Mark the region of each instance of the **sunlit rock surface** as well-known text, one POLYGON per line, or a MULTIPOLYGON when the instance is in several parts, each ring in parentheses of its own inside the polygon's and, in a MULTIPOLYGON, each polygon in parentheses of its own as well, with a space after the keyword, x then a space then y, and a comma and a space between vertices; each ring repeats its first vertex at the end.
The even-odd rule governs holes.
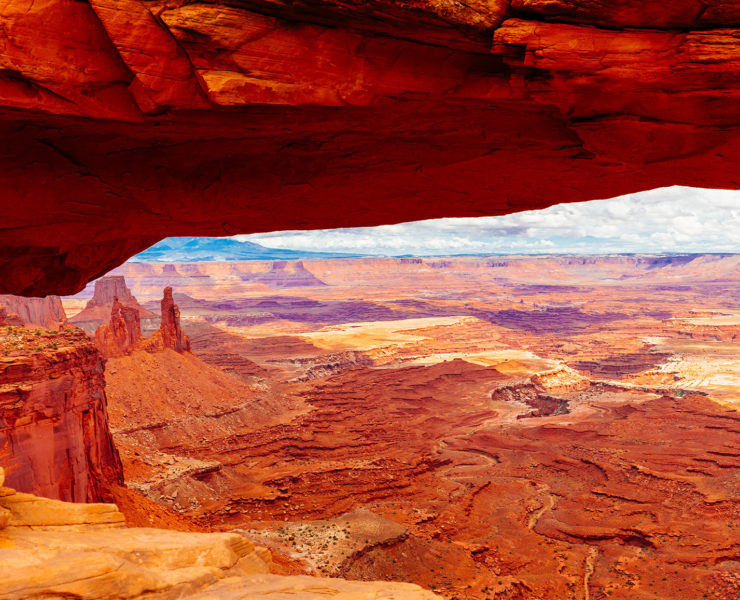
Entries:
POLYGON ((95 334, 98 327, 109 322, 116 301, 121 306, 116 310, 128 313, 130 321, 132 313, 124 309, 135 310, 138 314, 138 319, 150 319, 156 316, 152 312, 141 306, 126 285, 125 278, 119 275, 112 275, 96 280, 94 286, 94 292, 81 311, 70 312, 70 322, 76 325, 91 334, 95 334))
POLYGON ((735 330, 740 322, 739 255, 694 255, 675 256, 518 256, 393 259, 303 260, 302 265, 323 284, 286 289, 275 279, 269 289, 250 274, 270 272, 273 262, 243 263, 134 264, 119 269, 144 306, 157 307, 164 281, 172 281, 192 353, 138 353, 109 361, 107 379, 113 429, 130 486, 194 525, 239 530, 272 550, 277 565, 291 573, 415 582, 450 598, 595 598, 726 599, 739 595, 736 538, 740 364, 735 330), (233 377, 217 376, 215 368, 229 368, 233 377))
POLYGON ((12 488, 2 487, 4 470, 0 467, 0 563, 4 568, 0 586, 0 597, 9 600, 72 597, 82 600, 106 600, 143 598, 178 599, 263 599, 289 596, 298 600, 312 600, 327 597, 350 600, 357 598, 382 597, 391 600, 432 600, 439 597, 411 584, 376 582, 356 582, 306 577, 279 577, 269 574, 272 562, 270 552, 237 533, 191 533, 148 528, 125 528, 124 516, 111 504, 72 504, 16 492, 12 488))
POLYGON ((116 356, 123 356, 131 353, 142 339, 139 313, 136 308, 125 306, 119 302, 117 297, 114 297, 111 312, 110 323, 100 326, 95 332, 95 343, 104 358, 108 358, 116 356))
POLYGON ((188 336, 184 334, 180 321, 180 312, 179 307, 174 303, 172 287, 166 287, 163 293, 163 297, 161 301, 161 321, 159 330, 155 332, 150 341, 153 347, 164 349, 171 349, 179 353, 190 351, 190 342, 188 336))
MULTIPOLYGON (((95 330, 95 343, 104 358, 120 357, 132 354, 136 349, 151 352, 160 352, 169 349, 179 353, 190 352, 190 341, 181 328, 179 307, 174 303, 172 287, 164 288, 163 298, 160 303, 160 325, 150 338, 143 338, 140 311, 151 314, 139 305, 123 282, 125 278, 119 277, 128 295, 128 306, 121 303, 117 296, 113 297, 109 321, 95 330)), ((80 314, 84 315, 90 311, 89 304, 80 314)))
POLYGON ((104 374, 104 363, 94 344, 77 328, 65 328, 57 332, 0 326, 0 456, 3 460, 8 484, 20 490, 59 499, 79 502, 99 501, 106 496, 108 486, 122 482, 121 464, 109 431, 104 374))

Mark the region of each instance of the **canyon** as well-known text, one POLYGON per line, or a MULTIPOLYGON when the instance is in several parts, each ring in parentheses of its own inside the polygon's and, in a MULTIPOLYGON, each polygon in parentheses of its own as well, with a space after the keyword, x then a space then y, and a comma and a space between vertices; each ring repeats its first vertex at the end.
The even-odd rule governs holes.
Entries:
POLYGON ((495 215, 568 201, 591 200, 669 185, 739 189, 736 165, 740 155, 738 102, 740 15, 729 0, 680 0, 648 4, 634 0, 500 0, 465 2, 430 0, 363 2, 326 0, 205 2, 77 0, 11 0, 0 11, 4 43, 0 55, 0 187, 4 195, 0 273, 0 292, 25 295, 71 294, 165 236, 220 235, 287 229, 374 225, 437 217, 495 215))
MULTIPOLYGON (((0 599, 258 599, 419 600, 728 600, 740 597, 740 461, 739 260, 736 254, 468 256, 393 259, 276 254, 274 260, 169 262, 125 262, 164 238, 388 224, 439 217, 487 217, 675 185, 740 190, 740 10, 732 0, 377 0, 146 0, 8 0, 0 6, 0 449, 0 599)), ((255 259, 263 249, 254 245, 242 257, 255 259)))
MULTIPOLYGON (((320 581, 406 581, 450 599, 732 598, 740 592, 737 546, 740 375, 735 336, 738 318, 737 254, 672 256, 637 255, 308 260, 287 268, 266 260, 237 263, 128 263, 116 270, 139 305, 154 314, 174 308, 162 289, 169 286, 190 350, 132 348, 106 360, 105 376, 110 428, 120 455, 127 489, 114 486, 112 495, 131 524, 149 526, 155 513, 159 526, 189 531, 230 532, 271 551, 271 571, 283 577, 330 577, 320 581), (313 285, 290 286, 294 273, 306 270, 313 285)), ((72 321, 96 292, 93 287, 63 301, 72 321)))

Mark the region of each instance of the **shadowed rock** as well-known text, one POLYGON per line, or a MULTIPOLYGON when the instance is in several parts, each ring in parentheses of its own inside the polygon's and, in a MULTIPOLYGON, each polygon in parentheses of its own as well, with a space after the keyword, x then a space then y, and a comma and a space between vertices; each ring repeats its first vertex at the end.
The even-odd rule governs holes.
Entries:
POLYGON ((324 0, 213 3, 51 0, 44 3, 10 0, 0 15, 0 25, 8 42, 0 59, 0 187, 5 197, 0 245, 0 291, 28 295, 72 293, 165 236, 226 235, 263 231, 374 225, 437 217, 471 217, 540 208, 559 202, 589 200, 671 185, 738 189, 737 164, 740 159, 740 10, 729 0, 675 0, 671 2, 564 0, 429 0, 368 2, 324 0))

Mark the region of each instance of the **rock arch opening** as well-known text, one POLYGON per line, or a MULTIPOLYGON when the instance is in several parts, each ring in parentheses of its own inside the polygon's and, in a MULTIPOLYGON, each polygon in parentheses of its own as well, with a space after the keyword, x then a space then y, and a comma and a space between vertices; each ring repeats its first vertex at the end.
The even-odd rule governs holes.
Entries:
MULTIPOLYGON (((670 234, 689 247, 679 255, 557 256, 413 256, 389 258, 321 255, 321 245, 297 258, 286 248, 253 261, 260 249, 238 240, 219 252, 242 252, 239 262, 205 260, 212 247, 189 246, 203 260, 164 265, 156 259, 178 248, 156 243, 171 236, 220 236, 500 215, 672 186, 739 190, 740 12, 724 0, 681 0, 669 3, 515 0, 338 2, 73 0, 10 0, 0 13, 0 294, 0 465, 0 560, 13 564, 0 582, 0 597, 183 597, 259 598, 288 587, 311 599, 316 579, 281 579, 272 573, 342 576, 319 580, 324 593, 416 599, 566 597, 730 598, 738 594, 734 543, 737 502, 737 254, 694 248, 698 229, 688 218, 670 234), (120 534, 124 512, 130 524, 190 530, 231 530, 207 535, 136 528, 120 534), (65 502, 115 500, 120 507, 65 502), (149 261, 125 262, 149 247, 149 261)), ((646 246, 639 218, 616 227, 646 246)), ((514 235, 526 225, 512 222, 496 234, 514 235)), ((656 230, 652 242, 665 243, 666 231, 656 230)))

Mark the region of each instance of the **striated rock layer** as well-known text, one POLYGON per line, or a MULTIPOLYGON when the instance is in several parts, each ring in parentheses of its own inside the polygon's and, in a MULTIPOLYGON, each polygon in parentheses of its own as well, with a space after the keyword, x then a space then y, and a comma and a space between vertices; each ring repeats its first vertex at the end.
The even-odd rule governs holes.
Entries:
POLYGON ((544 0, 476 1, 427 0, 366 2, 247 0, 227 4, 183 1, 95 0, 9 1, 0 10, 0 22, 6 42, 0 49, 0 178, 4 201, 0 240, 0 291, 22 294, 71 293, 166 235, 225 235, 267 230, 376 224, 435 217, 497 214, 675 184, 740 189, 736 166, 740 155, 740 18, 738 9, 725 0, 677 0, 665 3, 544 0))
POLYGON ((65 330, 58 333, 35 333, 29 330, 0 328, 0 453, 7 468, 7 483, 22 491, 35 493, 51 498, 80 502, 97 501, 107 496, 108 485, 122 482, 122 467, 109 430, 104 375, 104 363, 95 347, 80 330, 65 330))
POLYGON ((6 319, 9 325, 18 325, 32 327, 42 327, 55 329, 66 322, 66 315, 60 297, 54 295, 41 298, 34 297, 30 298, 11 295, 0 295, 0 309, 8 315, 6 319))

